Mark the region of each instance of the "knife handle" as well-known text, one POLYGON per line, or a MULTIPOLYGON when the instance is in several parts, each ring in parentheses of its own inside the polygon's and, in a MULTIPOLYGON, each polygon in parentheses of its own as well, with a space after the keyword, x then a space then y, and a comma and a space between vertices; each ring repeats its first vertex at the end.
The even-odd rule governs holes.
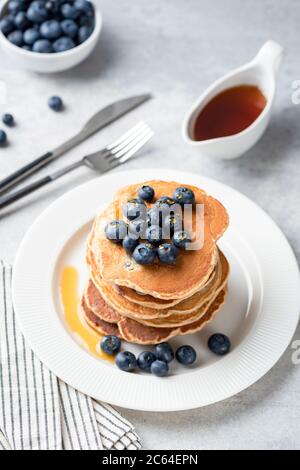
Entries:
POLYGON ((54 152, 48 152, 28 164, 27 164, 11 174, 0 181, 0 194, 5 192, 12 187, 20 182, 46 165, 53 160, 54 156, 54 152))

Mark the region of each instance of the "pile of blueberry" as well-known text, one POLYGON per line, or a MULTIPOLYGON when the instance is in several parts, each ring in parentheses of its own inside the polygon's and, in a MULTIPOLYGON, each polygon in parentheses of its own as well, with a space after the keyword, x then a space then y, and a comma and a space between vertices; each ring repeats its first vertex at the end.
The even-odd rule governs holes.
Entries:
MULTIPOLYGON (((102 350, 109 355, 116 355, 115 362, 119 369, 126 372, 132 372, 139 369, 145 372, 151 373, 156 376, 161 377, 167 376, 169 372, 169 364, 175 359, 181 364, 187 366, 192 365, 196 361, 197 355, 195 350, 192 346, 186 345, 181 346, 176 350, 175 355, 171 346, 167 341, 156 345, 154 351, 144 351, 139 354, 137 358, 134 354, 128 351, 120 351, 121 347, 121 341, 118 337, 111 335, 103 337, 100 344, 102 350)), ((218 355, 224 355, 228 353, 230 349, 230 340, 226 335, 218 333, 211 336, 208 341, 208 346, 211 351, 218 355)))
POLYGON ((10 42, 17 46, 29 51, 40 53, 53 53, 62 52, 73 48, 87 40, 94 30, 95 16, 94 8, 91 2, 87 0, 10 0, 7 5, 7 14, 0 21, 0 29, 10 42))
POLYGON ((191 236, 183 227, 182 213, 184 205, 195 205, 195 195, 191 189, 184 187, 178 187, 174 192, 173 197, 163 196, 156 200, 154 204, 149 208, 145 204, 154 202, 155 197, 155 193, 152 187, 145 185, 140 188, 138 194, 138 198, 129 200, 123 208, 123 213, 129 222, 127 223, 122 220, 115 220, 107 224, 105 228, 106 237, 113 242, 122 244, 127 253, 131 255, 138 264, 147 265, 154 263, 157 259, 162 263, 171 265, 175 264, 179 253, 179 249, 186 249, 187 244, 191 242, 191 236))
POLYGON ((120 339, 115 336, 104 336, 101 342, 101 349, 106 353, 110 355, 117 354, 115 361, 119 369, 128 372, 132 372, 139 369, 145 372, 149 372, 156 376, 161 377, 168 375, 169 371, 169 363, 175 359, 183 365, 190 365, 194 363, 197 357, 196 352, 191 346, 185 345, 178 348, 175 354, 170 344, 166 342, 161 343, 155 346, 155 351, 142 351, 136 359, 134 354, 128 351, 120 351, 121 345, 120 339))

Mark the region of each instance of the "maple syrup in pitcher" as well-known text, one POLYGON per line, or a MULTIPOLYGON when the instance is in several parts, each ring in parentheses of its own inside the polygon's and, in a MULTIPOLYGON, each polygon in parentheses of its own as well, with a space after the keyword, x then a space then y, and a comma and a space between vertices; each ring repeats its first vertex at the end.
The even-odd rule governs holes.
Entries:
POLYGON ((265 108, 267 101, 260 89, 256 86, 250 85, 240 85, 223 91, 210 100, 200 112, 195 121, 193 133, 193 137, 195 141, 201 141, 234 135, 248 128, 259 116, 265 108))

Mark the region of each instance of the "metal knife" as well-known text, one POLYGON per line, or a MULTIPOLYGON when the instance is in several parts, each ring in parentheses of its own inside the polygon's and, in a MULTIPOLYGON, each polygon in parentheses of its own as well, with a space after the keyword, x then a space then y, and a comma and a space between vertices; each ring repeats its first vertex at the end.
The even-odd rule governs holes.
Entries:
POLYGON ((151 94, 145 94, 120 100, 107 106, 95 114, 76 135, 54 149, 46 153, 40 157, 27 164, 0 181, 0 194, 5 192, 37 171, 79 144, 98 131, 117 119, 151 98, 151 94))

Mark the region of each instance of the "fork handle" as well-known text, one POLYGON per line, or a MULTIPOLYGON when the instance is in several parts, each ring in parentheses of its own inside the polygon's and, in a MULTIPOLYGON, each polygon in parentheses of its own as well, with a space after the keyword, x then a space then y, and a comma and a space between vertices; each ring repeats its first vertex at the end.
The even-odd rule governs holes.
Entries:
POLYGON ((0 209, 1 209, 26 196, 49 183, 61 177, 70 172, 83 165, 83 161, 79 161, 67 166, 60 170, 52 174, 38 180, 24 187, 23 188, 5 196, 0 197, 0 209))
POLYGON ((31 193, 45 185, 51 182, 52 180, 51 176, 47 176, 35 182, 30 184, 23 188, 11 194, 9 194, 0 198, 0 209, 4 209, 3 208, 20 199, 31 193))

